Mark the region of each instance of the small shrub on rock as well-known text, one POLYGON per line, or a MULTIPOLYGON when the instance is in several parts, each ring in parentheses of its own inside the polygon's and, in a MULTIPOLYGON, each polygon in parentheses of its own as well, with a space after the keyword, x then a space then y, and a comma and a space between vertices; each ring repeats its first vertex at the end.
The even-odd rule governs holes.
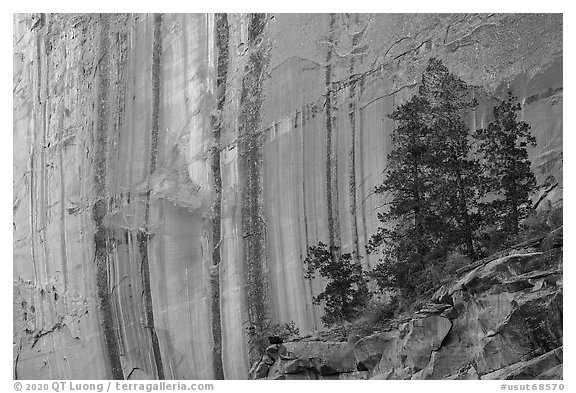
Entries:
POLYGON ((365 276, 361 266, 350 254, 340 254, 335 247, 331 249, 325 244, 321 242, 316 246, 310 247, 305 261, 306 269, 306 277, 311 280, 317 272, 324 278, 329 280, 324 291, 313 299, 315 304, 324 304, 325 315, 321 319, 326 326, 353 320, 363 309, 370 296, 365 276))

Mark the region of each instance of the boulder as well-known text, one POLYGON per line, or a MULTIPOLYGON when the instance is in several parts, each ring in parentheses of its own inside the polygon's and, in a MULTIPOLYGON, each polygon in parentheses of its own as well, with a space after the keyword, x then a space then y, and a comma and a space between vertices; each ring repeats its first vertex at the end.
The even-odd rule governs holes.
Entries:
POLYGON ((375 369, 382 357, 384 347, 387 342, 393 339, 396 335, 395 331, 387 331, 385 332, 380 332, 363 338, 357 341, 354 345, 354 355, 356 359, 357 367, 359 371, 371 371, 375 369))
POLYGON ((405 379, 409 372, 411 379, 521 379, 538 379, 557 378, 562 376, 561 361, 551 355, 563 344, 562 305, 562 248, 548 247, 547 251, 540 251, 539 244, 527 242, 521 249, 515 249, 502 253, 495 258, 481 261, 468 270, 462 270, 461 275, 437 291, 432 300, 421 309, 384 336, 375 335, 359 340, 355 349, 360 363, 369 370, 370 361, 382 354, 378 365, 372 369, 372 376, 382 379, 405 379))
MULTIPOLYGON (((322 342, 318 341, 308 342, 289 342, 281 345, 268 347, 266 351, 268 353, 263 357, 276 360, 271 366, 267 375, 268 379, 324 379, 328 376, 337 376, 333 379, 339 379, 338 375, 346 373, 351 374, 357 372, 356 362, 353 349, 350 344, 343 342, 322 342)), ((357 377, 350 375, 347 379, 366 378, 368 374, 353 374, 357 377)), ((261 363, 265 363, 264 359, 261 363)))
POLYGON ((399 326, 399 328, 396 333, 390 332, 390 339, 383 345, 383 354, 378 366, 378 373, 387 374, 391 372, 398 375, 389 377, 389 379, 404 379, 406 373, 404 370, 409 369, 414 373, 420 371, 429 363, 432 351, 438 350, 444 339, 452 327, 452 323, 448 318, 436 315, 431 315, 426 317, 413 319, 399 326), (396 370, 403 370, 399 375, 396 370))
POLYGON ((356 362, 353 349, 351 345, 345 342, 290 342, 283 345, 287 352, 290 358, 304 360, 309 360, 314 364, 314 368, 322 375, 327 375, 357 371, 356 362))
MULTIPOLYGON (((271 379, 287 379, 280 377, 294 374, 317 374, 314 363, 311 359, 291 359, 287 360, 280 358, 271 366, 269 371, 268 378, 271 379)), ((309 378, 302 378, 305 379, 311 379, 309 378)))

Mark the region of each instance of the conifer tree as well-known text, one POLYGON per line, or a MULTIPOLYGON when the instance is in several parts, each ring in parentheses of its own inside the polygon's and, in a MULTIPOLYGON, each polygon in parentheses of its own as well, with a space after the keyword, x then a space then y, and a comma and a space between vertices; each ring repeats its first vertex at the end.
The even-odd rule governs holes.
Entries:
POLYGON ((437 211, 445 220, 445 237, 447 243, 456 246, 463 246, 466 254, 473 259, 476 259, 475 240, 475 233, 481 224, 480 216, 478 212, 478 202, 483 190, 479 162, 471 157, 471 142, 470 133, 465 118, 476 105, 475 100, 468 99, 470 88, 466 83, 449 72, 448 68, 439 60, 431 58, 423 75, 419 94, 428 105, 428 126, 433 137, 430 145, 432 165, 440 178, 436 184, 434 198, 437 211))
POLYGON ((523 121, 518 121, 517 112, 522 109, 519 103, 515 103, 516 99, 509 90, 507 100, 502 101, 494 110, 494 120, 484 129, 478 129, 474 135, 478 143, 478 151, 483 159, 482 168, 486 176, 485 189, 490 197, 488 202, 483 203, 482 208, 485 216, 491 218, 490 222, 495 225, 506 234, 510 236, 518 234, 520 221, 527 216, 532 206, 529 196, 536 188, 536 179, 530 168, 527 149, 528 146, 536 147, 536 139, 531 134, 529 125, 523 121))
POLYGON ((419 284, 418 272, 424 268, 425 258, 441 243, 443 227, 442 219, 434 208, 433 191, 439 178, 433 167, 431 147, 433 136, 430 129, 426 124, 427 102, 418 96, 413 96, 411 100, 397 108, 389 117, 398 123, 391 135, 393 149, 388 158, 389 163, 384 182, 375 189, 376 193, 384 196, 388 200, 386 212, 378 213, 378 219, 383 224, 371 238, 368 247, 371 252, 381 248, 385 260, 376 267, 372 274, 377 281, 380 287, 389 287, 401 289, 409 293, 415 292, 419 284))
POLYGON ((473 259, 476 255, 474 244, 476 231, 480 224, 477 202, 482 192, 479 162, 470 157, 471 146, 469 132, 464 116, 477 104, 468 98, 468 85, 453 75, 438 59, 430 59, 422 78, 418 93, 411 100, 397 108, 389 117, 397 122, 391 134, 393 147, 388 157, 388 166, 383 183, 374 190, 387 199, 388 210, 377 215, 382 225, 370 240, 368 251, 382 250, 384 259, 371 273, 381 287, 395 287, 409 294, 421 291, 432 283, 424 275, 426 264, 439 263, 449 251, 461 248, 473 259))

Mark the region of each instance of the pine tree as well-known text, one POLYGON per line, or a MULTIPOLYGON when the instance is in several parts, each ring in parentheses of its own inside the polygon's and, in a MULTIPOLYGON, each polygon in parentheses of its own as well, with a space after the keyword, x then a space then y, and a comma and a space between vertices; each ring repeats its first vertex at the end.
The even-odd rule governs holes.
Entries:
POLYGON ((479 162, 470 158, 471 148, 469 130, 464 119, 468 111, 477 104, 472 100, 468 100, 468 85, 453 75, 438 59, 430 59, 417 94, 411 100, 397 108, 389 117, 396 121, 396 127, 391 133, 393 148, 388 157, 388 166, 383 183, 374 189, 376 193, 386 197, 388 210, 378 214, 379 221, 383 224, 371 238, 367 251, 382 250, 383 260, 371 273, 381 287, 396 287, 408 295, 427 289, 433 278, 425 276, 427 264, 438 263, 452 250, 463 248, 470 257, 475 258, 475 234, 480 224, 477 202, 482 192, 479 162))
POLYGON ((517 120, 517 112, 522 109, 519 103, 515 103, 516 99, 509 90, 507 100, 502 101, 494 110, 494 121, 489 124, 487 128, 477 130, 474 136, 478 143, 478 152, 483 157, 482 169, 486 176, 485 190, 493 200, 483 203, 482 207, 484 215, 491 218, 491 223, 495 225, 509 237, 518 234, 520 221, 527 216, 532 206, 529 195, 536 190, 536 179, 530 168, 531 163, 528 157, 527 146, 536 146, 536 139, 531 135, 530 127, 526 122, 517 120))
POLYGON ((383 183, 375 188, 375 192, 388 198, 387 211, 378 214, 379 221, 384 224, 371 238, 368 247, 370 253, 380 248, 384 256, 384 262, 377 265, 371 275, 376 279, 380 287, 397 288, 409 293, 416 292, 420 281, 417 273, 423 270, 426 257, 442 242, 442 219, 433 207, 433 191, 439 178, 433 167, 431 147, 433 137, 430 128, 426 126, 427 102, 418 96, 414 96, 411 100, 397 108, 389 117, 398 123, 391 135, 392 143, 394 147, 388 158, 389 165, 383 183))
POLYGON ((475 100, 469 100, 469 85, 449 72, 448 68, 439 60, 431 58, 423 75, 419 94, 428 104, 428 125, 433 136, 430 146, 433 165, 441 178, 436 185, 434 199, 436 203, 436 209, 446 222, 446 231, 445 235, 447 243, 457 246, 461 245, 465 248, 465 252, 471 259, 476 259, 475 234, 481 223, 478 211, 478 201, 483 191, 479 162, 471 157, 471 143, 469 130, 464 117, 477 105, 475 100))

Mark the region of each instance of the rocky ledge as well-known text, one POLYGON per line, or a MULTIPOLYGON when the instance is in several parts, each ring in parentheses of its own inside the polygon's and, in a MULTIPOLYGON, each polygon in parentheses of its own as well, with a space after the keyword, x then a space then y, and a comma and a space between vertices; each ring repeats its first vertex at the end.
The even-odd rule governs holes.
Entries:
POLYGON ((562 379, 562 346, 563 342, 562 303, 562 227, 549 236, 532 240, 460 269, 450 281, 439 288, 421 309, 409 316, 392 320, 388 329, 354 341, 327 341, 309 339, 269 345, 262 359, 251 367, 250 379, 562 379))

